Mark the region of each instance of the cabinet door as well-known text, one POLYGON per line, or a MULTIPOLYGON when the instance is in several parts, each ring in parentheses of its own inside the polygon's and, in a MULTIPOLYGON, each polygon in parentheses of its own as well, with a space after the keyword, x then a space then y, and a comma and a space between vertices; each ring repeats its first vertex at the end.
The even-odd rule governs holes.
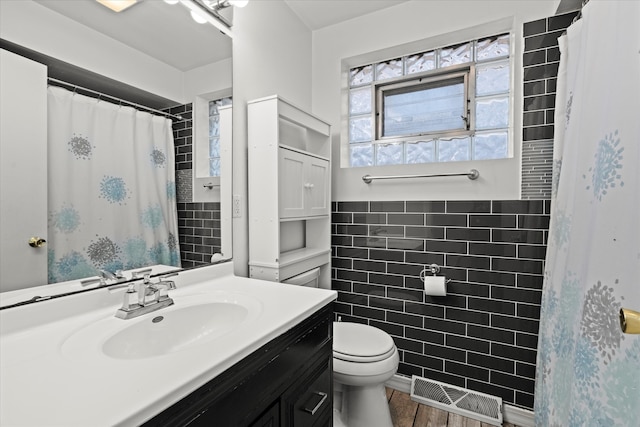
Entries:
POLYGON ((280 218, 299 218, 311 216, 328 215, 329 211, 329 202, 328 197, 330 169, 328 161, 284 148, 279 148, 279 212, 280 218))
POLYGON ((329 176, 330 172, 329 167, 329 161, 312 157, 309 157, 306 169, 305 179, 306 213, 308 216, 329 215, 329 205, 328 194, 329 176))
POLYGON ((279 150, 279 163, 278 167, 279 185, 279 214, 280 218, 302 217, 306 215, 305 208, 305 164, 307 160, 307 156, 297 152, 281 148, 279 150))
POLYGON ((308 369, 309 373, 301 379, 299 379, 297 385, 291 387, 283 396, 283 418, 282 416, 283 425, 295 427, 312 427, 329 425, 332 414, 333 401, 332 398, 332 365, 331 360, 327 357, 308 369))
POLYGON ((281 425, 280 418, 280 406, 279 401, 277 401, 268 409, 256 420, 251 423, 248 427, 278 427, 281 425))

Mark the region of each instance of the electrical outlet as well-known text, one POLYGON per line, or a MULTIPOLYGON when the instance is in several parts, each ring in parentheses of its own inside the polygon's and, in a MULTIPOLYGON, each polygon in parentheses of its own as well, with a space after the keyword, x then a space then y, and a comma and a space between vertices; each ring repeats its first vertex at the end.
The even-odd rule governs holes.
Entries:
POLYGON ((241 196, 239 195, 233 195, 232 217, 236 218, 240 218, 242 215, 241 216, 242 209, 241 196))

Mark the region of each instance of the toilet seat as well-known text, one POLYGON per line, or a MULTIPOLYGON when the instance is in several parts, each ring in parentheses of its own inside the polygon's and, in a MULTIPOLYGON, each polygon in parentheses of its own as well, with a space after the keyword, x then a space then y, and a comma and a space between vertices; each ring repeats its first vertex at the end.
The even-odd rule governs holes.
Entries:
POLYGON ((387 359, 393 355, 395 348, 390 348, 386 353, 374 356, 365 357, 359 356, 355 356, 334 351, 333 354, 334 359, 342 360, 347 362, 362 363, 371 363, 387 359))
POLYGON ((396 348, 393 339, 385 332, 374 327, 362 324, 346 322, 334 322, 333 327, 333 357, 347 362, 364 363, 371 363, 381 361, 389 358, 396 352, 396 348))

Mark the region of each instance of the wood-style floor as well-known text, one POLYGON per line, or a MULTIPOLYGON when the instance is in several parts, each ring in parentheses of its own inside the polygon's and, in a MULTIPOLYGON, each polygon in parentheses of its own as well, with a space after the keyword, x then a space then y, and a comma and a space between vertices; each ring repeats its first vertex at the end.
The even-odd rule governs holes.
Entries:
MULTIPOLYGON (((412 401, 409 394, 404 393, 387 387, 386 391, 394 427, 492 427, 491 425, 456 414, 447 412, 439 409, 412 401)), ((519 427, 509 423, 504 423, 502 427, 519 427)))

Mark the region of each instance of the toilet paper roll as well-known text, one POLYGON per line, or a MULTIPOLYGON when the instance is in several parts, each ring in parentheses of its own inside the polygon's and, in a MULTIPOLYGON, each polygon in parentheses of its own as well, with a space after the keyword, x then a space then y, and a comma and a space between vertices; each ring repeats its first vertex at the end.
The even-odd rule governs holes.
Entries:
POLYGON ((425 294, 431 296, 446 296, 446 280, 444 276, 424 276, 424 284, 425 294))

